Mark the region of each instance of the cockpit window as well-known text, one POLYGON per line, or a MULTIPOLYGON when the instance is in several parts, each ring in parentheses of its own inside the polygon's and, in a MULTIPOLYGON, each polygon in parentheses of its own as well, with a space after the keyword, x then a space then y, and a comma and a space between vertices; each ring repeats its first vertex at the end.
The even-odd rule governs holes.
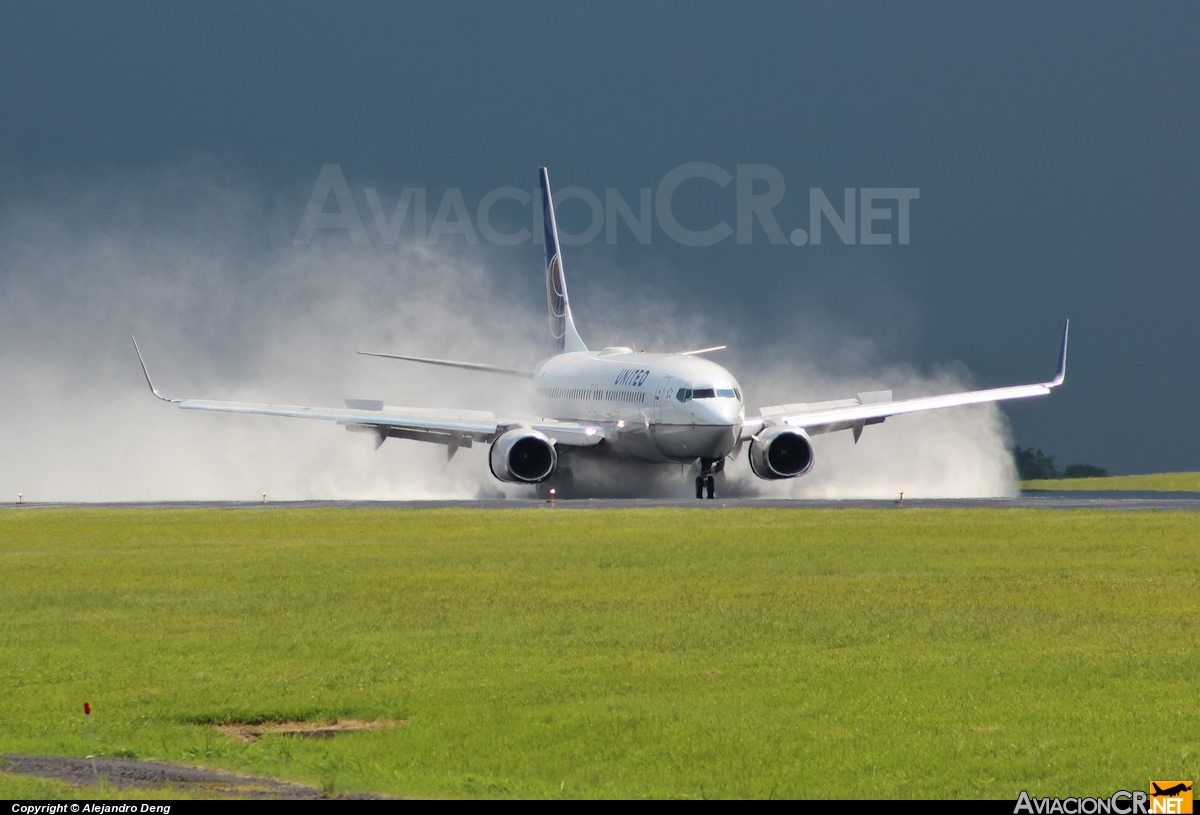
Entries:
POLYGON ((723 389, 705 388, 695 389, 681 388, 677 390, 676 399, 681 403, 696 399, 731 398, 741 399, 741 395, 739 390, 735 388, 731 389, 723 389))

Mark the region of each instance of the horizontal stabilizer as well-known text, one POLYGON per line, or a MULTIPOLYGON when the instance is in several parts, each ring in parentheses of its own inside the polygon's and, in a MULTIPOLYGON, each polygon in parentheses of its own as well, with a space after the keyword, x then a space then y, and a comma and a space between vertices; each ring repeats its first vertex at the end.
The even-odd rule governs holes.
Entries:
POLYGON ((532 379, 534 375, 533 371, 522 370, 487 364, 466 362, 402 355, 359 351, 358 354, 383 358, 417 362, 421 363, 497 374, 522 378, 532 379))

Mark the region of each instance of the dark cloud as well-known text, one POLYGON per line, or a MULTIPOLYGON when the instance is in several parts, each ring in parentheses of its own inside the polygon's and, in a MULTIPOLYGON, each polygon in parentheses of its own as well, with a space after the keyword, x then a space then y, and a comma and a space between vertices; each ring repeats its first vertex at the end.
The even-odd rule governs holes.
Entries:
MULTIPOLYGON (((956 4, 744 5, 607 4, 583 10, 552 4, 401 5, 389 3, 97 4, 9 3, 0 10, 1 204, 0 280, 7 341, 57 349, 68 372, 77 335, 54 326, 103 309, 104 325, 153 320, 95 292, 113 257, 148 260, 108 287, 214 306, 179 310, 194 369, 229 363, 249 381, 261 361, 237 363, 236 346, 255 337, 245 326, 289 319, 328 292, 283 280, 317 255, 282 263, 321 165, 340 163, 371 230, 366 187, 394 203, 405 186, 461 190, 469 210, 497 186, 534 187, 536 166, 550 165, 556 187, 619 188, 629 202, 684 162, 771 164, 787 181, 787 195, 775 211, 785 234, 807 225, 808 188, 918 187, 909 246, 771 245, 760 229, 751 245, 680 246, 657 231, 647 247, 625 233, 615 246, 596 241, 568 252, 567 269, 587 340, 623 312, 646 318, 645 336, 720 342, 736 336, 744 362, 758 346, 786 353, 801 341, 828 357, 831 378, 847 337, 870 347, 876 374, 907 364, 926 383, 942 363, 964 363, 977 385, 999 385, 1049 376, 1062 317, 1074 319, 1069 383, 1051 398, 1004 408, 1018 442, 1122 472, 1196 468, 1200 450, 1189 408, 1200 396, 1194 370, 1196 276, 1198 62, 1192 38, 1200 12, 1194 4, 969 7, 956 4), (673 299, 670 328, 655 325, 654 296, 673 299), (178 203, 190 195, 205 212, 178 203)), ((440 246, 525 313, 537 314, 541 291, 521 278, 537 260, 537 247, 466 246, 449 237, 440 246)), ((399 251, 345 242, 334 256, 388 299, 398 297, 385 270, 399 251)), ((681 191, 681 217, 706 218, 730 200, 698 183, 681 191)))

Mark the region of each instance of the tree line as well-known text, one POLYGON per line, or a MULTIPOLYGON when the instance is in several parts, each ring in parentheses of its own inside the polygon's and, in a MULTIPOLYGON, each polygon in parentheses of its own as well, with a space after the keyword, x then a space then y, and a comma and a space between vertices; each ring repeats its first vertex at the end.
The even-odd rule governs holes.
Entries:
POLYGON ((1020 480, 1074 478, 1106 477, 1109 473, 1103 468, 1088 464, 1069 464, 1061 473, 1056 467, 1053 455, 1047 455, 1040 449, 1016 447, 1012 451, 1020 480))

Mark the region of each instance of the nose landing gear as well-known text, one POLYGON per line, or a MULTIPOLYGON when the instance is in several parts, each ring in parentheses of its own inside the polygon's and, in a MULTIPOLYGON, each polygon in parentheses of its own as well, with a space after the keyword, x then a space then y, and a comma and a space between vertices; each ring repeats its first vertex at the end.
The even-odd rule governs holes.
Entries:
POLYGON ((696 494, 696 499, 703 499, 706 491, 708 499, 715 499, 715 473, 723 471, 724 459, 711 460, 707 459, 700 459, 700 474, 695 478, 696 494))

